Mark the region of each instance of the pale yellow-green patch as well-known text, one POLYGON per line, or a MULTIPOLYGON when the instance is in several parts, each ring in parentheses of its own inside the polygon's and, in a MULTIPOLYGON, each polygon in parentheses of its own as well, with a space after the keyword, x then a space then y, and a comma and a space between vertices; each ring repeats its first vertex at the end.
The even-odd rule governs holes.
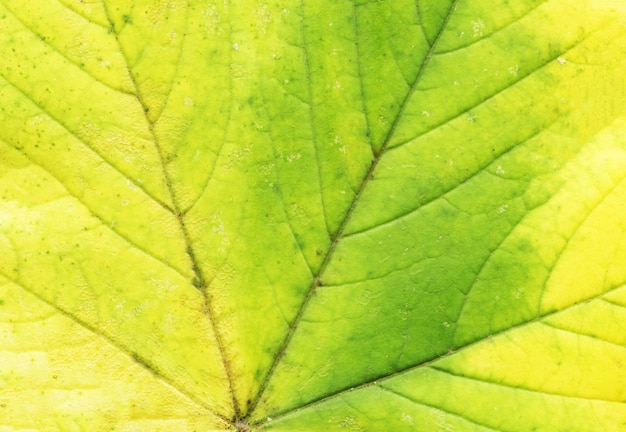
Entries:
POLYGON ((84 326, 27 292, 21 287, 2 278, 0 284, 2 319, 0 323, 0 385, 3 390, 0 396, 1 429, 25 431, 78 431, 82 430, 153 431, 228 430, 228 425, 218 417, 213 417, 186 396, 153 375, 125 353, 104 338, 94 335, 90 328, 84 326))

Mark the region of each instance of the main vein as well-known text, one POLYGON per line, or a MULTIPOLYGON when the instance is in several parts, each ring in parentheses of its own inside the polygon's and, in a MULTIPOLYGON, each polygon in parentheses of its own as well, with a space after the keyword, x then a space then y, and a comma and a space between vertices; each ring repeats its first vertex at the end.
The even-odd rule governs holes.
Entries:
POLYGON ((186 247, 186 252, 190 259, 194 277, 192 283, 202 294, 204 299, 203 313, 209 318, 221 358, 223 367, 227 378, 235 418, 240 418, 240 410, 234 392, 234 382, 230 365, 225 352, 225 345, 219 330, 212 304, 212 297, 209 292, 207 282, 199 261, 195 253, 189 232, 184 219, 184 215, 174 189, 172 179, 167 169, 167 165, 159 139, 154 129, 156 123, 148 117, 149 107, 145 101, 135 77, 132 72, 127 56, 120 41, 108 9, 105 2, 104 6, 107 17, 111 25, 119 49, 126 62, 129 75, 132 82, 137 100, 143 111, 150 134, 158 154, 164 178, 172 204, 172 211, 178 222, 186 247))
POLYGON ((414 80, 404 99, 390 128, 384 139, 380 150, 374 152, 371 164, 360 185, 346 214, 333 238, 318 272, 315 276, 306 296, 299 309, 294 320, 291 324, 288 332, 272 365, 268 371, 255 398, 248 407, 247 417, 251 416, 268 387, 270 381, 285 354, 302 319, 318 287, 322 286, 322 278, 328 266, 348 224, 362 196, 386 150, 402 118, 403 114, 432 58, 439 41, 445 30, 459 0, 455 0, 448 10, 440 28, 417 72, 414 80))

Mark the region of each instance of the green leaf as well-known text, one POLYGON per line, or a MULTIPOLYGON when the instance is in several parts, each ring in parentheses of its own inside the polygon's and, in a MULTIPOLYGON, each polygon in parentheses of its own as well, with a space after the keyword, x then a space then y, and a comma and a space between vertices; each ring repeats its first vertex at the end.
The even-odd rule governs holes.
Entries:
POLYGON ((283 1, 139 0, 2 0, 0 10, 0 431, 206 431, 210 430, 337 431, 623 431, 626 427, 626 144, 626 7, 620 0, 478 0, 283 1))

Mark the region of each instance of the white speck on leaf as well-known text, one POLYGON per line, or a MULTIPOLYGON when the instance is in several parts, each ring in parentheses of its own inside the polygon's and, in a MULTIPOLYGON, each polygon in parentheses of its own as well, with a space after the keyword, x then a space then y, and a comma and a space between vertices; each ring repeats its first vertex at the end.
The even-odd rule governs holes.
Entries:
POLYGON ((220 15, 215 5, 211 5, 209 8, 203 11, 205 27, 206 31, 211 34, 220 33, 220 29, 218 27, 220 20, 220 15))
POLYGON ((221 237, 221 247, 217 248, 219 252, 224 253, 226 249, 226 247, 230 245, 230 241, 226 232, 224 224, 221 218, 218 214, 214 214, 211 218, 212 230, 217 236, 221 237))
POLYGON ((256 26, 260 34, 265 34, 267 30, 267 26, 271 21, 271 14, 268 10, 268 4, 263 4, 256 10, 257 20, 256 26))
POLYGON ((414 423, 414 420, 412 416, 403 412, 402 415, 402 421, 407 423, 411 425, 415 424, 414 423))
POLYGON ((290 163, 301 158, 301 154, 299 153, 291 153, 285 157, 285 160, 290 163))
POLYGON ((180 286, 176 284, 174 284, 168 279, 167 278, 163 280, 158 279, 154 278, 149 278, 150 282, 152 282, 159 291, 171 291, 176 289, 180 286))
POLYGON ((137 190, 139 188, 129 179, 127 179, 126 182, 128 188, 133 191, 137 190))
POLYGON ((481 19, 477 19, 472 21, 473 35, 475 38, 483 36, 483 32, 482 31, 485 27, 484 23, 481 19))

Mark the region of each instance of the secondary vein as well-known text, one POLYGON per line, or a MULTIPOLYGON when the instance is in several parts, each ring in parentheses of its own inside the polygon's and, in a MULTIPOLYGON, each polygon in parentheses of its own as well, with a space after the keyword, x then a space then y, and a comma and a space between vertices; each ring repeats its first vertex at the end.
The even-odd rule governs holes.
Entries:
POLYGON ((118 341, 111 336, 101 331, 97 327, 62 307, 58 304, 49 300, 33 289, 32 289, 16 279, 1 271, 0 276, 4 278, 11 283, 15 284, 34 297, 51 308, 64 317, 70 320, 91 333, 105 340, 119 351, 126 354, 130 357, 139 365, 185 396, 198 405, 225 421, 230 421, 221 414, 215 411, 195 395, 182 388, 174 381, 158 369, 155 365, 151 364, 149 359, 143 357, 139 354, 133 352, 131 348, 118 341))
MULTIPOLYGON (((339 397, 374 386, 379 386, 385 382, 398 377, 421 369, 430 368, 442 372, 447 372, 436 367, 435 363, 464 351, 468 350, 484 342, 486 338, 481 338, 456 348, 452 348, 444 354, 432 356, 418 364, 408 366, 404 368, 388 374, 379 376, 372 379, 357 386, 348 387, 340 390, 332 394, 312 400, 299 407, 281 412, 275 413, 271 417, 273 421, 304 410, 311 407, 316 406, 339 397)), ((545 313, 532 319, 519 323, 513 326, 491 334, 489 337, 494 338, 515 330, 523 329, 535 324, 542 325, 547 325, 544 321, 551 317, 557 316, 592 301, 603 301, 605 297, 620 289, 626 288, 626 281, 623 281, 601 293, 579 301, 561 310, 551 311, 545 313)), ((268 422, 264 419, 253 423, 253 425, 258 427, 268 422)))

